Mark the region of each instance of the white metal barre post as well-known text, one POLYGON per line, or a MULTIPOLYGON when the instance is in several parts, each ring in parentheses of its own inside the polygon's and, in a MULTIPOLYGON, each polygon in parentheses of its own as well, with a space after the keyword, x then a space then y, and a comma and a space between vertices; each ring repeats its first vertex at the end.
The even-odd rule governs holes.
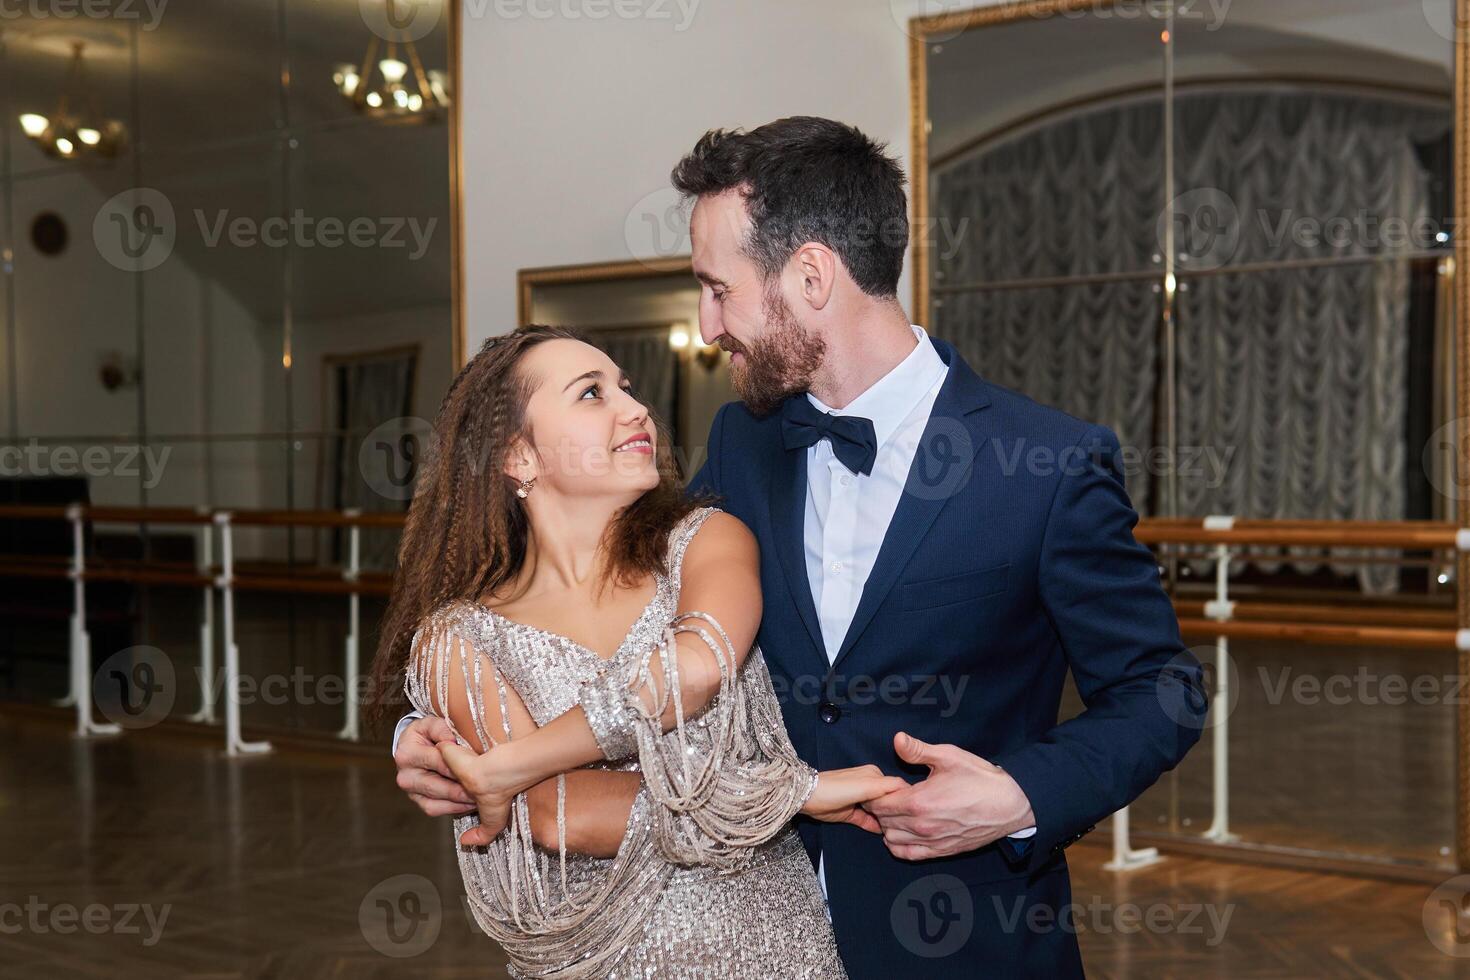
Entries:
MULTIPOLYGON (((200 661, 199 673, 200 691, 200 709, 188 717, 189 722, 213 723, 217 720, 215 709, 214 633, 214 618, 213 587, 207 584, 202 591, 202 621, 199 633, 200 661)), ((200 526, 199 570, 206 575, 213 562, 213 528, 208 523, 200 526)))
POLYGON ((1104 870, 1119 872, 1136 870, 1159 863, 1162 859, 1156 848, 1133 849, 1129 843, 1130 821, 1129 807, 1124 807, 1113 814, 1113 858, 1103 865, 1104 870))
MULTIPOLYGON (((356 591, 349 593, 349 618, 348 631, 345 641, 345 725, 338 733, 339 738, 356 741, 360 735, 359 704, 357 684, 359 669, 360 594, 356 591)), ((344 582, 357 583, 360 570, 360 526, 354 524, 349 527, 349 553, 347 565, 343 572, 344 582)), ((355 517, 361 512, 356 508, 345 511, 346 516, 355 517)))
MULTIPOLYGON (((1226 843, 1238 840, 1239 836, 1229 831, 1229 761, 1228 748, 1230 681, 1230 658, 1227 636, 1216 635, 1216 678, 1209 708, 1209 717, 1213 723, 1212 745, 1213 749, 1213 809, 1212 824, 1201 836, 1216 843, 1226 843)), ((1229 569, 1232 557, 1231 549, 1223 543, 1216 546, 1214 556, 1216 563, 1216 598, 1205 605, 1206 617, 1224 623, 1233 619, 1235 603, 1228 596, 1229 569)))
POLYGON ((67 578, 73 581, 73 610, 68 627, 68 691, 63 697, 52 702, 55 707, 70 708, 78 705, 79 677, 84 678, 87 671, 78 669, 79 657, 83 663, 90 659, 86 645, 85 617, 79 614, 83 608, 84 594, 79 590, 84 557, 81 544, 78 540, 78 504, 67 507, 66 518, 73 530, 73 555, 67 578))
POLYGON ((235 617, 233 587, 233 544, 232 527, 229 512, 219 512, 213 518, 221 533, 221 573, 217 580, 222 599, 225 681, 224 685, 225 707, 226 751, 231 756, 271 752, 270 742, 246 742, 241 738, 240 720, 239 651, 235 639, 235 617))
POLYGON ((73 560, 68 574, 73 584, 73 610, 70 622, 70 660, 71 694, 68 698, 76 705, 77 720, 75 734, 79 737, 118 734, 121 730, 120 725, 95 722, 93 715, 90 636, 86 628, 84 527, 82 507, 77 503, 67 507, 67 518, 71 525, 73 540, 73 560))

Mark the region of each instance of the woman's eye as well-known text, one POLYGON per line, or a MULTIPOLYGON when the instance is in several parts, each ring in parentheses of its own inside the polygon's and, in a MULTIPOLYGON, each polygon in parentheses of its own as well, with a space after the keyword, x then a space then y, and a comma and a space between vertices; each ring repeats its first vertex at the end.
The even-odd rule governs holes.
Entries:
POLYGON ((595 384, 592 384, 582 392, 581 396, 579 396, 579 400, 585 399, 588 394, 592 394, 596 395, 599 391, 599 385, 595 384))

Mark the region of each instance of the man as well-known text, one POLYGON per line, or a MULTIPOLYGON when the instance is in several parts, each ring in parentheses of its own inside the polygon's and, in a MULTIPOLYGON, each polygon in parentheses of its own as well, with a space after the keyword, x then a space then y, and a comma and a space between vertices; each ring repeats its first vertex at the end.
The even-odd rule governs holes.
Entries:
MULTIPOLYGON (((848 825, 802 823, 801 835, 823 880, 840 951, 852 977, 1081 976, 1063 849, 1175 766, 1198 737, 1205 705, 1198 664, 1184 649, 1153 558, 1131 535, 1137 519, 1123 487, 1115 435, 982 380, 951 347, 911 325, 896 296, 908 233, 902 169, 860 131, 830 120, 798 116, 741 133, 710 131, 673 171, 674 186, 695 200, 690 228, 703 338, 731 352, 731 376, 742 401, 722 407, 709 434, 709 458, 690 488, 714 491, 760 540, 764 615, 759 636, 795 749, 818 770, 876 763, 914 785, 870 804, 882 836, 848 825), (1058 725, 1060 693, 1069 668, 1087 709, 1058 725)), ((415 721, 396 750, 400 783, 428 814, 473 810, 435 755, 433 721, 415 721)))

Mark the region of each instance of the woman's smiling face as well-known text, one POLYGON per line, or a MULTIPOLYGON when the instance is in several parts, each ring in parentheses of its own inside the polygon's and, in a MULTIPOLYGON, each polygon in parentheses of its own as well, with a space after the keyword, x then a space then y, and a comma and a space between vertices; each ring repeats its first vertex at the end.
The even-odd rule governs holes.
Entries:
POLYGON ((632 394, 631 385, 616 364, 602 351, 584 342, 557 338, 537 346, 526 354, 518 368, 535 386, 527 405, 526 418, 533 458, 518 464, 518 454, 511 453, 510 474, 517 479, 534 475, 538 493, 547 490, 563 496, 629 496, 632 500, 659 484, 657 432, 647 408, 632 394))

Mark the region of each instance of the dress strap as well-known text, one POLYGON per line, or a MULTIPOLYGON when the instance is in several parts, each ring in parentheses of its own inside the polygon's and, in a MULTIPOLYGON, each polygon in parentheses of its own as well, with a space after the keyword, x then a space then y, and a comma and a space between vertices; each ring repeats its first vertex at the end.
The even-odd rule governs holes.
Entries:
POLYGON ((692 511, 680 520, 670 532, 668 545, 667 564, 670 579, 675 595, 679 594, 681 583, 681 572, 684 555, 694 536, 708 518, 720 510, 715 507, 701 507, 692 511))

